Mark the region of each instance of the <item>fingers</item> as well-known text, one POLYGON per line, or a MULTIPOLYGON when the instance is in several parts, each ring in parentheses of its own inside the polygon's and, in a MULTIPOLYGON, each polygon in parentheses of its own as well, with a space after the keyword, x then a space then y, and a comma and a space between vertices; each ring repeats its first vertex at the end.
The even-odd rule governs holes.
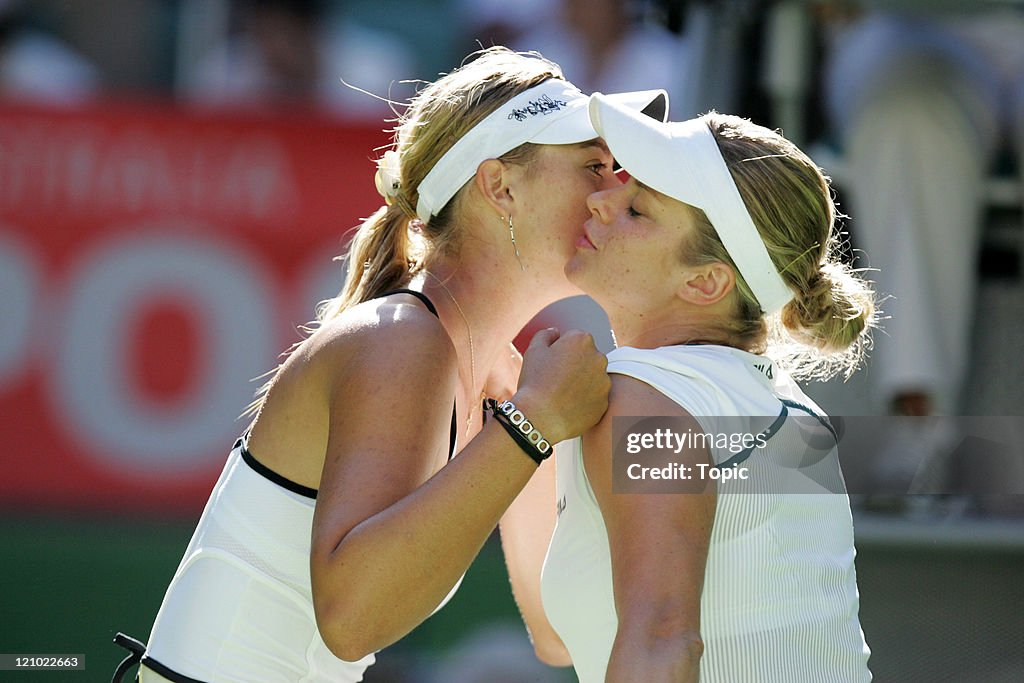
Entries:
POLYGON ((527 348, 542 347, 550 347, 555 341, 559 339, 560 334, 558 329, 553 327, 542 329, 535 333, 530 342, 527 348))
POLYGON ((533 422, 544 427, 543 433, 554 442, 577 435, 597 422, 606 410, 611 382, 606 372, 608 358, 598 350, 592 335, 584 331, 575 329, 560 333, 557 329, 550 328, 536 333, 524 357, 518 390, 515 395, 517 404, 530 415, 533 422))
POLYGON ((591 334, 583 330, 575 329, 571 329, 560 335, 555 345, 564 346, 571 348, 581 354, 585 354, 593 358, 594 361, 606 366, 607 362, 606 356, 597 349, 596 342, 591 334))

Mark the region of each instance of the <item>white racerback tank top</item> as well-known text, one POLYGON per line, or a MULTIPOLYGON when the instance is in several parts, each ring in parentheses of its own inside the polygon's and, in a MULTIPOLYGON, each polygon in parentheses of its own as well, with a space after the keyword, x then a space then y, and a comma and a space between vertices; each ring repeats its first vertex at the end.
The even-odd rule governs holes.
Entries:
MULTIPOLYGON (((839 485, 824 489, 840 493, 802 493, 775 491, 763 484, 759 492, 741 492, 729 483, 720 483, 701 603, 701 634, 706 648, 701 661, 700 683, 861 683, 872 680, 867 665, 869 650, 859 623, 852 520, 835 449, 829 444, 821 464, 839 485)), ((557 491, 559 516, 542 574, 542 599, 548 618, 569 650, 581 683, 602 683, 617 627, 608 541, 603 519, 585 472, 579 439, 557 455, 557 491)), ((775 368, 769 359, 727 347, 706 345, 669 347, 651 350, 620 348, 610 353, 608 371, 641 379, 685 408, 708 433, 715 433, 715 416, 778 416, 785 413, 811 420, 825 415, 786 375, 775 368)), ((752 481, 764 481, 787 455, 803 445, 797 428, 788 419, 746 463, 752 481)), ((717 465, 736 455, 730 450, 711 449, 717 465)))

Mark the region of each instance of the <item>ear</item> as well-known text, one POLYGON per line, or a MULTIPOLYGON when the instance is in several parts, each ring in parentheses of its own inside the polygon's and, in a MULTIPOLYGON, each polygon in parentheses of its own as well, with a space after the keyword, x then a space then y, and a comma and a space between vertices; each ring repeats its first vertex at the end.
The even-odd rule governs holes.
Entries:
POLYGON ((481 163, 478 168, 474 179, 475 185, 483 198, 491 208, 501 216, 509 215, 512 209, 512 195, 510 187, 510 173, 511 167, 498 159, 488 159, 481 163))
POLYGON ((733 269, 720 261, 700 266, 686 268, 677 293, 680 298, 690 303, 702 306, 712 305, 720 301, 730 293, 735 286, 735 275, 733 269))

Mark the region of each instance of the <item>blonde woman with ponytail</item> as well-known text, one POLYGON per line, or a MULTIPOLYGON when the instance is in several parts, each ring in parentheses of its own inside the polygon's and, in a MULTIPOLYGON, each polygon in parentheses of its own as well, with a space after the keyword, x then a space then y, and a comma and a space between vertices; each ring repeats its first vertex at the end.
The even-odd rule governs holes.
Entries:
MULTIPOLYGON (((156 618, 148 646, 119 635, 140 662, 140 681, 332 681, 359 681, 376 651, 400 639, 445 602, 501 517, 558 443, 595 424, 607 406, 606 361, 585 332, 542 330, 521 358, 510 341, 543 306, 578 292, 563 275, 587 216, 586 196, 614 185, 610 154, 589 123, 588 98, 563 78, 558 66, 539 57, 494 47, 420 91, 399 120, 393 146, 378 162, 376 184, 386 203, 361 225, 350 246, 345 289, 322 307, 311 334, 286 357, 254 406, 255 419, 233 449, 156 618), (485 399, 493 415, 484 419, 485 399)), ((513 574, 538 577, 542 554, 528 544, 522 552, 508 548, 513 574)), ((665 115, 663 91, 618 95, 624 107, 665 115)), ((515 584, 530 620, 541 611, 536 589, 515 584)))
POLYGON ((777 133, 739 118, 712 113, 684 123, 646 121, 598 93, 590 101, 591 120, 631 179, 624 184, 595 192, 588 200, 591 216, 566 271, 570 280, 604 306, 620 346, 609 355, 610 405, 603 419, 557 457, 558 520, 543 569, 542 599, 555 634, 551 648, 564 644, 582 682, 805 683, 869 681, 868 649, 859 623, 852 522, 836 454, 838 437, 827 417, 792 380, 855 370, 875 319, 874 296, 866 282, 839 260, 836 213, 827 179, 807 156, 777 133))

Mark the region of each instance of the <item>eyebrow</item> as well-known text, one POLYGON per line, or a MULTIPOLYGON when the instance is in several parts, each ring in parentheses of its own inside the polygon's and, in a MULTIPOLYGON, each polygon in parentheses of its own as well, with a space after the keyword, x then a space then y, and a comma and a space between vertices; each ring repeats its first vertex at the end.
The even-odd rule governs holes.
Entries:
POLYGON ((640 189, 644 191, 654 200, 660 204, 664 203, 663 202, 661 193, 640 181, 633 176, 631 177, 640 189))
POLYGON ((611 151, 605 142, 600 139, 593 139, 585 142, 577 143, 576 146, 583 149, 594 147, 610 155, 611 155, 611 151))

